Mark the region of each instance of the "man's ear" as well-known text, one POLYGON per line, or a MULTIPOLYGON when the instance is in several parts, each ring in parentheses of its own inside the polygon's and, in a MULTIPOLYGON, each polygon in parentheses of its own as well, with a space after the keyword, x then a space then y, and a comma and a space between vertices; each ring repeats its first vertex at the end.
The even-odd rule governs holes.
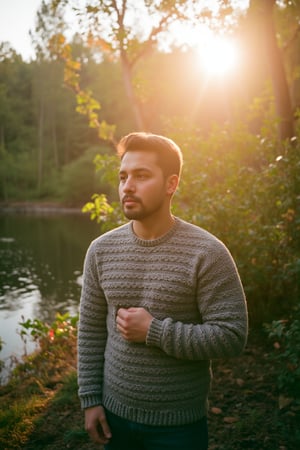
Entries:
POLYGON ((170 175, 167 180, 167 194, 172 195, 174 194, 177 188, 179 183, 179 179, 178 175, 174 174, 172 175, 170 175))

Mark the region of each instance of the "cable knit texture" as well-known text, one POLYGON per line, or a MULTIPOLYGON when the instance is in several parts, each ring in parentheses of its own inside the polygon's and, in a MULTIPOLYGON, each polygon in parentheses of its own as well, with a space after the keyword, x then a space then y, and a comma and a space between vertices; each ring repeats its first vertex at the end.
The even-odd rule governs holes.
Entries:
POLYGON ((197 421, 207 413, 207 401, 211 379, 210 360, 214 358, 224 358, 236 356, 243 350, 247 335, 247 314, 244 293, 236 267, 226 247, 215 237, 203 229, 176 218, 174 227, 166 235, 154 240, 141 240, 134 234, 131 222, 99 237, 92 242, 86 255, 81 299, 78 344, 79 359, 78 370, 79 394, 82 407, 85 408, 101 404, 113 413, 130 420, 151 425, 180 425, 197 421), (123 339, 116 329, 116 314, 119 307, 145 307, 154 317, 149 328, 145 344, 131 343, 123 339))

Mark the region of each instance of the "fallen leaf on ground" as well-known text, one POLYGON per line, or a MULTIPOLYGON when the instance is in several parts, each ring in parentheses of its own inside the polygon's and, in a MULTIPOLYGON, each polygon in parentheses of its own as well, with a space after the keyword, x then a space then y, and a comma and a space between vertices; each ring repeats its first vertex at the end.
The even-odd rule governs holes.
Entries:
POLYGON ((212 413, 218 415, 222 413, 222 410, 220 408, 216 407, 212 407, 211 410, 212 413))
POLYGON ((278 399, 278 403, 279 407, 280 410, 288 406, 292 403, 293 399, 291 398, 285 397, 282 395, 280 395, 278 399))
POLYGON ((238 422, 239 419, 236 417, 226 417, 222 420, 224 420, 224 422, 230 424, 238 422))

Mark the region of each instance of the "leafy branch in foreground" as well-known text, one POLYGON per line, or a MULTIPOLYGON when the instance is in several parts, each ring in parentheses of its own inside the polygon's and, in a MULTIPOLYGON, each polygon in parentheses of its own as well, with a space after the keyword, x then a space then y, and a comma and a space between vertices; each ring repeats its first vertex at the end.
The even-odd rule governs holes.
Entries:
POLYGON ((100 103, 93 97, 92 92, 88 89, 83 89, 80 85, 80 72, 81 66, 80 62, 73 59, 71 45, 66 42, 66 38, 61 34, 56 34, 50 38, 49 43, 50 52, 65 64, 64 69, 64 84, 75 93, 77 102, 76 112, 87 116, 89 123, 89 127, 97 129, 98 135, 99 138, 111 142, 115 145, 114 135, 116 127, 115 125, 109 125, 105 120, 99 121, 98 111, 101 109, 100 103))
POLYGON ((67 313, 63 315, 57 313, 53 322, 49 324, 38 319, 27 319, 26 322, 23 316, 21 322, 19 322, 21 328, 20 335, 25 344, 28 336, 38 343, 41 349, 48 347, 50 343, 52 346, 59 345, 71 338, 76 337, 77 331, 76 327, 78 319, 78 316, 71 316, 67 313))

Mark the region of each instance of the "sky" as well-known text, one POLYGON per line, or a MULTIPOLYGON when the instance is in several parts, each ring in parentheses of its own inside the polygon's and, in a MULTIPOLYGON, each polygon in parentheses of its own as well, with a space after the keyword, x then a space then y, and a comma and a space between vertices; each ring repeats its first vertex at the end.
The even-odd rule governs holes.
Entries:
MULTIPOLYGON (((29 61, 34 57, 34 52, 31 44, 31 40, 29 34, 29 29, 34 30, 35 24, 36 13, 42 1, 43 0, 0 0, 0 42, 8 41, 17 53, 21 54, 24 60, 29 61)), ((245 5, 250 2, 246 0, 233 0, 233 3, 240 6, 245 5)), ((196 39, 199 40, 199 35, 196 39)))
POLYGON ((36 12, 41 3, 41 0, 0 0, 0 42, 8 41, 15 50, 22 55, 23 59, 29 61, 34 56, 29 35, 29 30, 34 29, 36 12))

